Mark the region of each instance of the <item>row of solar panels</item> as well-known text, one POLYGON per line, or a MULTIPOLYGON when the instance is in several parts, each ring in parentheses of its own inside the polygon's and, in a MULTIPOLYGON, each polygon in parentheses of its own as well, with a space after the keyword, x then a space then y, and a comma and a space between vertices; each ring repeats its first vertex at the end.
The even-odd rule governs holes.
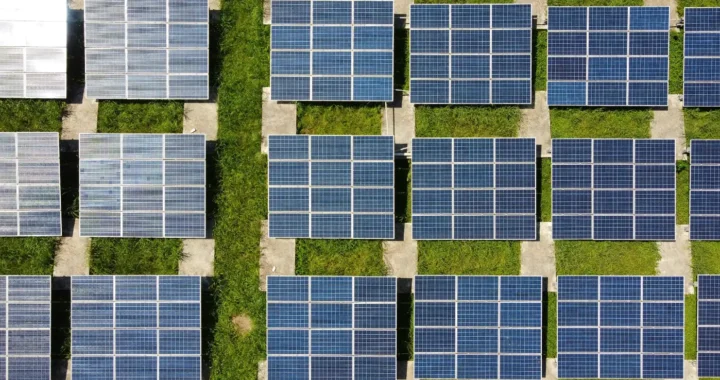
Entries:
MULTIPOLYGON (((201 353, 201 289, 200 276, 72 276, 71 281, 71 368, 73 380, 156 379, 198 380, 202 378, 201 353)), ((51 324, 52 304, 50 276, 1 276, 0 281, 0 347, 0 378, 8 380, 51 380, 51 324)))
MULTIPOLYGON (((414 379, 541 379, 543 372, 543 278, 528 276, 416 276, 414 306, 414 379)), ((267 295, 267 349, 269 378, 279 380, 302 378, 396 379, 397 290, 395 277, 269 276, 267 295)), ((682 379, 684 374, 684 279, 680 277, 628 276, 558 276, 557 320, 558 378, 643 378, 682 379)), ((698 279, 698 369, 700 377, 720 377, 720 276, 700 275, 698 279)))

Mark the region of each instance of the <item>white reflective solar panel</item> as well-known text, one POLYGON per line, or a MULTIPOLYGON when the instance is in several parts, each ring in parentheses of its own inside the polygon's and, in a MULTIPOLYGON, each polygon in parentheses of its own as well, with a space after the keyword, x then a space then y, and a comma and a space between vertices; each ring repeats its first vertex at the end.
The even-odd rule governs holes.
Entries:
POLYGON ((61 200, 59 150, 59 133, 31 132, 11 133, 0 133, 0 236, 61 236, 61 200))
POLYGON ((114 0, 86 0, 85 20, 86 78, 88 97, 99 99, 207 99, 209 95, 209 13, 208 0, 171 0, 167 1, 145 0, 118 1, 114 0))
POLYGON ((51 374, 50 359, 51 345, 51 280, 50 276, 1 276, 0 281, 0 378, 8 380, 49 380, 51 374))
POLYGON ((15 2, 9 1, 0 2, 0 98, 66 98, 67 13, 65 0, 24 0, 15 2))
POLYGON ((199 276, 73 276, 71 281, 72 375, 74 380, 153 379, 201 380, 201 285, 199 276))
POLYGON ((90 237, 126 237, 205 238, 205 180, 205 135, 185 134, 98 134, 80 134, 80 235, 90 237))

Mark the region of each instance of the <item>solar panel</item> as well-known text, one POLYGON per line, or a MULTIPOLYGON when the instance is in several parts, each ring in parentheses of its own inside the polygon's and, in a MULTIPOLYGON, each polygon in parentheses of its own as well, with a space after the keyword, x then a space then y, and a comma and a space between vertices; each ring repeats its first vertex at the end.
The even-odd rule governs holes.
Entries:
POLYGON ((205 134, 80 134, 79 146, 80 162, 80 236, 88 237, 205 238, 206 215, 205 134))
POLYGON ((720 377, 720 276, 714 275, 698 275, 698 306, 697 355, 698 377, 710 377, 715 378, 720 377))
POLYGON ((532 87, 532 13, 530 4, 490 5, 464 4, 416 4, 410 6, 410 80, 410 103, 423 104, 530 104, 532 87))
POLYGON ((85 0, 85 62, 87 97, 99 99, 208 99, 209 95, 209 11, 208 0, 170 0, 166 1, 150 0, 85 0))
POLYGON ((0 98, 39 98, 58 99, 66 97, 67 19, 66 0, 24 0, 22 1, 0 1, 0 74, 0 98))
POLYGON ((558 378, 644 378, 677 379, 683 378, 684 354, 684 290, 683 277, 601 276, 558 276, 558 343, 558 378))
POLYGON ((675 146, 673 140, 647 139, 553 139, 552 144, 552 223, 554 239, 597 240, 675 240, 675 199, 676 195, 675 166, 675 146))
POLYGON ((71 322, 72 332, 71 357, 72 379, 77 380, 134 379, 201 379, 201 285, 199 276, 73 276, 71 280, 71 322))
POLYGON ((542 278, 517 276, 415 276, 414 347, 414 379, 540 379, 542 375, 542 278))
POLYGON ((352 277, 268 276, 267 299, 267 346, 268 380, 293 379, 365 379, 396 380, 396 277, 352 277))
POLYGON ((690 217, 690 240, 720 240, 720 140, 692 140, 691 144, 690 217))
POLYGON ((684 27, 684 93, 683 98, 684 106, 693 107, 720 107, 720 8, 685 8, 684 27))
POLYGON ((415 138, 412 142, 412 216, 413 239, 420 240, 535 240, 537 227, 536 204, 536 147, 534 138, 415 138))
POLYGON ((269 140, 269 179, 269 236, 273 238, 375 239, 394 239, 394 140, 392 136, 319 136, 297 135, 270 135, 269 140))
POLYGON ((393 54, 394 40, 393 17, 393 2, 389 0, 362 1, 358 0, 331 1, 311 0, 272 0, 271 53, 271 99, 278 101, 393 101, 393 54))
POLYGON ((548 7, 548 105, 553 106, 666 106, 668 97, 669 7, 548 7))
POLYGON ((61 236, 61 206, 60 183, 59 144, 58 133, 23 132, 0 133, 0 236, 61 236))
POLYGON ((51 276, 0 276, 0 334, 0 378, 10 380, 51 380, 51 276))

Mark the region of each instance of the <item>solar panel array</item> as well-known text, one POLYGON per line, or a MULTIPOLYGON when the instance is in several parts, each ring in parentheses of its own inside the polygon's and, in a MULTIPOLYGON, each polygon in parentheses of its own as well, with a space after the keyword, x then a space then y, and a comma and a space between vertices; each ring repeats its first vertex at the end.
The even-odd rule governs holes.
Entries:
POLYGON ((50 276, 0 276, 0 378, 8 380, 51 380, 51 280, 50 276))
POLYGON ((208 99, 209 95, 209 11, 208 0, 85 0, 85 63, 87 94, 88 98, 107 99, 208 99))
POLYGON ((331 0, 272 0, 271 55, 271 99, 281 101, 393 101, 393 55, 394 37, 392 0, 331 0))
POLYGON ((415 276, 414 366, 416 379, 540 379, 542 375, 542 277, 503 276, 415 276))
POLYGON ((61 211, 60 171, 59 154, 59 133, 16 133, 0 133, 0 236, 61 236, 61 211))
POLYGON ((446 104, 531 104, 532 95, 532 21, 531 4, 491 5, 462 4, 410 5, 410 53, 410 97, 411 103, 446 104))
POLYGON ((720 140, 692 140, 691 145, 690 217, 690 240, 720 240, 720 140))
POLYGON ((537 228, 536 217, 536 147, 534 138, 417 138, 412 141, 412 215, 413 240, 535 240, 537 228))
POLYGON ((206 214, 205 135, 177 134, 92 134, 80 134, 79 148, 80 162, 80 234, 85 237, 116 237, 205 238, 206 214))
POLYGON ((267 293, 267 346, 268 380, 308 379, 339 379, 396 380, 396 277, 319 277, 297 276, 268 276, 267 293))
POLYGON ((597 276, 558 276, 558 378, 616 378, 631 379, 640 378, 683 379, 684 353, 684 282, 683 277, 597 276))
POLYGON ((394 140, 392 136, 332 136, 274 135, 269 137, 269 236, 275 238, 378 239, 394 239, 394 140))
POLYGON ((553 106, 666 106, 668 98, 669 7, 548 7, 548 105, 553 106))
POLYGON ((0 58, 0 98, 66 98, 67 24, 66 0, 24 0, 22 1, 0 1, 0 58))
POLYGON ((201 380, 201 293, 200 276, 73 276, 71 280, 72 380, 154 379, 201 380))
POLYGON ((720 107, 720 8, 685 8, 684 25, 684 93, 683 98, 684 106, 693 107, 720 107))
POLYGON ((676 193, 675 144, 673 140, 647 139, 553 139, 552 144, 552 223, 554 239, 599 240, 675 240, 675 203, 676 193))
POLYGON ((697 358, 698 376, 716 378, 720 377, 720 276, 716 275, 698 275, 698 303, 697 358))

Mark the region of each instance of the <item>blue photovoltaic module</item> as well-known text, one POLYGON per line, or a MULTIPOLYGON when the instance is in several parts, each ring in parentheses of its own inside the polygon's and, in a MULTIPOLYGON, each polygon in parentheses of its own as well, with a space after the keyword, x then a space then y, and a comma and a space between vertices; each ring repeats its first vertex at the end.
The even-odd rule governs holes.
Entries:
POLYGON ((720 140, 691 140, 690 196, 690 240, 720 240, 720 140))
POLYGON ((646 139, 552 139, 552 226, 554 239, 597 240, 675 240, 675 201, 676 193, 675 144, 674 140, 646 139))
POLYGON ((296 135, 271 135, 268 140, 269 230, 269 236, 273 238, 375 239, 394 239, 394 140, 392 136, 318 136, 296 135))
POLYGON ((684 378, 684 277, 596 276, 558 276, 557 326, 558 378, 568 378, 677 379, 684 378))
POLYGON ((412 142, 412 215, 413 240, 535 240, 537 228, 536 211, 536 147, 534 138, 415 138, 412 142))
POLYGON ((669 56, 669 7, 548 7, 548 105, 554 106, 666 106, 668 96, 669 56))
POLYGON ((720 377, 720 276, 716 275, 698 275, 698 292, 697 313, 698 317, 697 338, 697 364, 699 377, 710 377, 715 378, 720 377))
POLYGON ((395 380, 397 375, 396 341, 397 337, 396 314, 397 290, 396 285, 397 279, 393 277, 287 276, 267 276, 267 348, 268 380, 324 379, 395 380))
POLYGON ((415 4, 410 6, 410 102, 417 104, 530 104, 532 100, 532 19, 531 4, 484 5, 480 4, 415 4))
POLYGON ((542 379, 542 278, 518 276, 415 276, 414 342, 414 379, 542 379))
POLYGON ((685 107, 720 107, 720 8, 685 8, 684 25, 684 81, 683 102, 685 107))
POLYGON ((393 101, 393 49, 394 45, 393 0, 271 0, 271 99, 277 101, 365 101, 388 102, 393 101))

